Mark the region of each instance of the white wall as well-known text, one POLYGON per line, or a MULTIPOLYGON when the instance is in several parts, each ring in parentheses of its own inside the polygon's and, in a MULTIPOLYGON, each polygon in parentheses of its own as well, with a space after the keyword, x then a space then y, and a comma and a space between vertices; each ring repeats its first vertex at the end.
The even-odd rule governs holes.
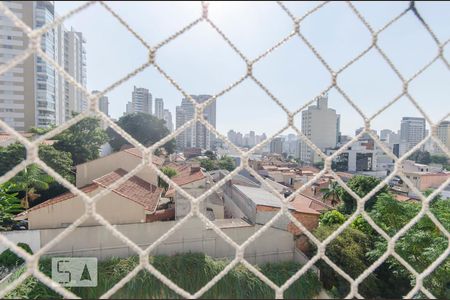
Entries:
MULTIPOLYGON (((151 255, 172 255, 177 253, 202 252, 212 257, 221 258, 235 256, 235 250, 212 230, 207 228, 198 218, 191 218, 173 234, 153 251, 151 255)), ((93 256, 103 259, 110 257, 125 257, 136 254, 102 226, 93 226, 91 227, 79 227, 48 251, 47 255, 54 256, 63 255, 74 256, 93 256)), ((294 260, 295 244, 291 233, 273 228, 269 229, 248 246, 244 256, 252 263, 258 263, 294 260)), ((132 241, 144 248, 157 239, 175 225, 176 221, 136 224, 119 225, 114 226, 132 241)), ((245 241, 262 226, 246 226, 245 227, 225 228, 221 229, 239 245, 245 241)), ((61 229, 40 230, 42 246, 47 243, 63 230, 61 229)))
MULTIPOLYGON (((39 230, 24 230, 22 231, 13 231, 1 232, 2 235, 12 242, 16 244, 20 243, 24 243, 28 244, 33 252, 34 253, 38 251, 41 247, 40 233, 39 230)), ((0 243, 0 253, 1 253, 7 249, 7 248, 4 244, 0 243)))

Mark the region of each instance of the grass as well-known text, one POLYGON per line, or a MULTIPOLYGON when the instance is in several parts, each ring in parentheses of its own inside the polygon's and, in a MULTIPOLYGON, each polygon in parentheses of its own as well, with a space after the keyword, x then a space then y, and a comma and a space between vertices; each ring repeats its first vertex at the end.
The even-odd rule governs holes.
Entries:
MULTIPOLYGON (((181 287, 191 293, 196 292, 227 266, 229 260, 216 260, 203 254, 194 253, 171 256, 159 256, 151 257, 150 261, 155 268, 181 287)), ((219 299, 230 298, 246 299, 262 298, 266 299, 275 297, 273 290, 242 265, 238 265, 202 296, 202 298, 215 298, 219 299)), ((138 263, 138 257, 130 257, 123 259, 115 258, 105 261, 99 262, 98 271, 98 286, 94 288, 67 288, 82 298, 98 298, 136 267, 138 263)), ((111 297, 117 299, 130 298, 134 299, 143 298, 155 299, 166 298, 182 298, 148 272, 142 271, 111 297)), ((311 298, 317 295, 321 289, 321 284, 316 274, 309 271, 291 285, 285 293, 284 298, 298 299, 311 298)), ((9 294, 5 298, 60 298, 62 297, 34 278, 29 278, 9 294)), ((272 263, 259 266, 258 269, 276 284, 281 285, 302 266, 294 261, 287 263, 272 263)), ((42 261, 40 265, 41 270, 50 277, 51 271, 51 263, 48 259, 42 261)), ((24 270, 19 270, 14 276, 18 277, 24 270)))

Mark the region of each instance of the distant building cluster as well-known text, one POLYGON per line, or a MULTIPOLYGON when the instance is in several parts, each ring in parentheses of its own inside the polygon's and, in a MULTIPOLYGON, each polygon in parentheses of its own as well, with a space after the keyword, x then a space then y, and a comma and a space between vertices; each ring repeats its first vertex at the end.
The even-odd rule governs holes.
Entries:
POLYGON ((228 139, 234 144, 239 147, 252 147, 258 144, 267 138, 265 133, 260 134, 262 135, 258 135, 253 131, 248 132, 250 133, 242 134, 241 132, 237 132, 233 130, 229 130, 227 135, 228 139))
POLYGON ((170 130, 168 131, 173 132, 173 126, 172 115, 169 110, 164 108, 164 100, 161 98, 155 98, 155 106, 153 114, 153 99, 151 94, 148 89, 134 86, 132 93, 131 101, 126 104, 126 110, 125 115, 138 112, 153 115, 159 119, 165 121, 165 125, 170 130))

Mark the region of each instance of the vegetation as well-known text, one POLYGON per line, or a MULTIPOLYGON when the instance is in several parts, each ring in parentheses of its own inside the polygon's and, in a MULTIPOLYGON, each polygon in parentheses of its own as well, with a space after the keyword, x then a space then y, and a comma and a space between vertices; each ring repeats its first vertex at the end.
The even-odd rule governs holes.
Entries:
POLYGON ((333 181, 329 184, 329 188, 323 188, 319 191, 323 193, 323 200, 327 200, 331 199, 331 205, 334 206, 340 202, 343 189, 340 189, 338 182, 334 181, 333 181))
POLYGON ((54 179, 41 170, 37 165, 31 164, 22 171, 17 174, 11 181, 13 185, 11 190, 14 191, 19 192, 23 195, 21 203, 23 208, 28 209, 30 206, 30 202, 34 200, 39 197, 38 191, 43 191, 48 189, 50 184, 54 181, 54 179))
MULTIPOLYGON (((9 249, 7 249, 0 254, 0 266, 10 269, 17 267, 24 263, 24 259, 18 256, 14 252, 9 249)), ((28 244, 24 243, 18 243, 17 246, 21 248, 30 254, 34 254, 33 253, 31 249, 28 244)))
MULTIPOLYGON (((227 266, 229 260, 216 260, 203 254, 184 254, 172 256, 157 256, 149 258, 152 265, 166 276, 188 292, 193 293, 197 291, 227 266)), ((201 297, 204 298, 221 298, 226 299, 247 298, 266 299, 275 297, 273 290, 242 265, 238 265, 201 297)), ((98 298, 120 280, 133 270, 138 263, 137 256, 124 259, 113 258, 107 261, 100 262, 98 272, 99 276, 97 288, 68 288, 74 293, 82 298, 98 298)), ((177 294, 148 272, 140 272, 111 298, 140 298, 144 299, 165 298, 181 298, 177 294)), ((320 292, 321 285, 315 273, 308 271, 285 292, 285 298, 312 298, 320 292)), ((62 298, 60 296, 34 278, 29 278, 17 288, 5 296, 7 298, 62 298)), ((300 268, 299 264, 291 262, 287 263, 280 263, 266 264, 257 268, 277 284, 282 284, 300 268)), ((40 268, 45 274, 50 275, 51 269, 51 264, 49 260, 41 260, 40 268)), ((14 276, 19 276, 25 270, 20 270, 14 276)))
POLYGON ((235 169, 235 162, 232 158, 225 155, 226 156, 223 156, 219 159, 214 159, 214 160, 209 158, 203 159, 199 159, 201 167, 208 171, 223 169, 225 170, 232 171, 235 169))
MULTIPOLYGON (((150 146, 162 139, 170 133, 165 125, 165 121, 159 119, 152 115, 144 113, 133 113, 121 117, 117 123, 121 128, 142 144, 146 146, 150 146)), ((108 134, 111 139, 110 144, 113 149, 117 151, 124 145, 129 143, 114 130, 108 129, 108 134)), ((164 145, 164 148, 169 154, 174 152, 176 145, 173 139, 164 145)))
MULTIPOLYGON (((358 217, 355 221, 327 246, 326 255, 354 279, 358 276, 386 251, 387 243, 385 239, 378 235, 362 217, 358 217)), ((397 241, 395 251, 407 261, 417 272, 422 272, 448 248, 448 240, 428 217, 424 217, 397 241)), ((368 297, 399 298, 405 295, 412 289, 415 279, 396 259, 390 257, 382 264, 368 277, 360 284, 360 291, 363 296, 368 297)), ((373 206, 369 213, 373 220, 386 232, 392 236, 405 225, 420 211, 421 205, 415 202, 407 203, 396 201, 392 195, 388 193, 376 194, 376 201, 373 201, 373 206)), ((447 259, 433 272, 424 280, 424 284, 437 298, 450 298, 450 260, 447 259)), ((321 280, 325 288, 331 290, 335 296, 341 298, 346 296, 349 291, 349 283, 323 262, 320 262, 321 280)), ((334 210, 321 215, 319 226, 314 233, 321 241, 331 234, 345 221, 346 217, 334 210)), ((448 231, 450 228, 450 202, 437 196, 431 204, 431 211, 448 231)))
POLYGON ((74 165, 76 165, 99 158, 99 151, 100 147, 108 141, 108 136, 105 131, 101 128, 99 118, 90 117, 84 119, 73 125, 54 138, 58 140, 54 145, 54 148, 59 151, 70 152, 74 165))
POLYGON ((11 188, 12 184, 8 183, 0 185, 0 231, 10 230, 13 224, 15 223, 13 219, 14 216, 19 213, 23 210, 20 200, 17 197, 17 193, 11 193, 11 188))
MULTIPOLYGON (((358 196, 363 197, 375 188, 382 181, 374 177, 361 175, 356 175, 351 178, 347 183, 348 187, 358 195, 358 196)), ((340 186, 336 189, 338 189, 337 194, 343 202, 340 208, 341 212, 345 214, 349 214, 356 210, 357 204, 356 200, 345 190, 340 186)), ((370 211, 374 204, 376 200, 378 195, 388 192, 388 186, 383 186, 376 194, 366 201, 365 206, 366 210, 370 211)))
POLYGON ((430 164, 432 161, 430 153, 427 151, 416 150, 413 154, 410 155, 409 159, 421 164, 430 164))
MULTIPOLYGON (((162 174, 163 172, 167 177, 171 178, 177 175, 177 171, 175 169, 168 167, 162 167, 161 170, 162 174)), ((158 177, 158 186, 162 188, 167 191, 168 187, 169 187, 168 183, 163 180, 162 178, 158 177)))

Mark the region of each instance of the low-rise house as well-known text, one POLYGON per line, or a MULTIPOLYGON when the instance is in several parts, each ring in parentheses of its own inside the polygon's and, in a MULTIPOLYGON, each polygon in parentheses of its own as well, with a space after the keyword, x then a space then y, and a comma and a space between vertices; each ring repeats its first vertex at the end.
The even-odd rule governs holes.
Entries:
MULTIPOLYGON (((420 192, 423 192, 429 189, 435 189, 440 187, 450 176, 450 172, 440 172, 436 173, 428 172, 404 172, 405 176, 409 179, 420 192)), ((395 190, 406 193, 410 197, 416 198, 418 197, 409 187, 405 182, 401 181, 398 186, 394 187, 395 190)))
MULTIPOLYGON (((224 196, 226 199, 226 207, 230 203, 234 204, 245 217, 251 224, 265 224, 277 213, 281 206, 281 202, 279 198, 270 192, 261 188, 239 185, 232 185, 225 190, 224 196)), ((299 197, 299 200, 292 201, 288 206, 290 211, 296 219, 300 221, 308 230, 312 230, 317 227, 320 211, 316 210, 311 203, 307 203, 299 197)), ((274 227, 290 231, 296 236, 302 233, 298 230, 294 230, 295 227, 289 219, 285 217, 276 221, 273 226, 274 227)), ((235 208, 225 207, 231 211, 235 208)), ((233 218, 239 218, 233 214, 233 218)))
MULTIPOLYGON (((143 153, 136 148, 130 148, 128 149, 122 150, 76 166, 76 187, 82 187, 90 183, 95 179, 119 168, 123 169, 128 172, 130 172, 135 168, 142 163, 143 153)), ((154 185, 158 185, 158 177, 155 171, 150 166, 146 166, 136 174, 139 177, 154 185)), ((164 159, 154 155, 152 162, 156 167, 160 167, 164 164, 164 159)))
MULTIPOLYGON (((210 189, 210 188, 214 183, 212 177, 204 172, 196 162, 190 162, 192 163, 179 164, 171 163, 166 166, 176 169, 177 175, 171 178, 172 181, 193 197, 198 197, 210 189)), ((213 193, 201 203, 200 208, 203 214, 204 214, 211 220, 220 219, 224 219, 224 209, 222 197, 217 193, 213 193)), ((187 199, 172 187, 170 187, 165 196, 174 199, 175 205, 175 218, 178 219, 182 218, 190 212, 191 207, 189 199, 187 199)))
MULTIPOLYGON (((137 176, 133 176, 117 187, 114 188, 107 194, 101 198, 96 202, 96 211, 108 221, 112 224, 118 224, 139 223, 167 219, 167 215, 162 215, 160 211, 157 217, 153 216, 158 210, 159 203, 162 189, 152 184, 137 176)), ((85 204, 81 197, 75 194, 68 192, 48 200, 21 213, 16 216, 17 220, 28 219, 29 229, 42 229, 67 227, 85 213, 85 204)), ((98 178, 94 179, 91 183, 81 188, 83 192, 92 197, 106 189, 129 172, 119 168, 98 178)), ((98 225, 98 221, 91 217, 81 225, 86 226, 98 225)))

